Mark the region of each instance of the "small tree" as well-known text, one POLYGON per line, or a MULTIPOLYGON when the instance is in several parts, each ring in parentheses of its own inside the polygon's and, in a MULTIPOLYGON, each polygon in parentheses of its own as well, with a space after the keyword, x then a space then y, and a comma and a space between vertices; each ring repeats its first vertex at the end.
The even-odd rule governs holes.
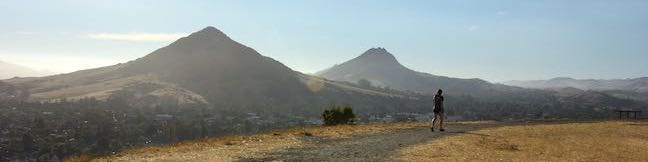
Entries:
POLYGON ((368 80, 364 78, 360 79, 358 82, 357 80, 357 84, 361 87, 368 88, 372 88, 373 86, 371 82, 371 81, 368 80))
POLYGON ((324 121, 324 125, 329 126, 343 124, 354 124, 356 120, 356 116, 351 106, 345 106, 344 108, 340 107, 333 107, 330 109, 325 110, 322 114, 323 119, 324 121))

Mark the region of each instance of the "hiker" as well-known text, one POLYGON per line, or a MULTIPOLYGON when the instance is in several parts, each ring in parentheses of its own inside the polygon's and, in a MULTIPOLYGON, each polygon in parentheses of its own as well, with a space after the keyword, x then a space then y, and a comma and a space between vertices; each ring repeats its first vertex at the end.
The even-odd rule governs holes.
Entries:
POLYGON ((433 111, 434 115, 434 118, 431 123, 431 131, 434 132, 434 126, 437 120, 439 120, 439 130, 443 132, 444 131, 445 131, 443 126, 444 110, 443 104, 444 98, 442 95, 442 91, 443 90, 439 89, 434 97, 433 103, 434 101, 434 107, 433 111))

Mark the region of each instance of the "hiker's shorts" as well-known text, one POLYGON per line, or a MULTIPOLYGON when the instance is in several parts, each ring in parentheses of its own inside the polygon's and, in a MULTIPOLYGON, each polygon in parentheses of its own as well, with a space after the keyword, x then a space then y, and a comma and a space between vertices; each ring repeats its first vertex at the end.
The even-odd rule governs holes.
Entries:
POLYGON ((444 113, 444 109, 443 106, 435 106, 435 108, 433 110, 434 113, 439 114, 440 113, 444 113))

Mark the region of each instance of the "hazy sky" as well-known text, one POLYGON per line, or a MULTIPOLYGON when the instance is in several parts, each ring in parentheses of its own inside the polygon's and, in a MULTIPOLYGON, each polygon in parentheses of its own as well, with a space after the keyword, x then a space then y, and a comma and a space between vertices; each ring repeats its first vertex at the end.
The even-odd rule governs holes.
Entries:
POLYGON ((459 1, 455 0, 441 1, 352 0, 240 1, 225 1, 97 0, 8 0, 0 3, 0 60, 35 68, 61 72, 66 72, 118 63, 144 56, 154 50, 170 43, 175 39, 208 26, 214 26, 240 42, 299 71, 313 73, 355 57, 371 47, 383 47, 392 53, 406 66, 415 70, 440 75, 465 78, 482 78, 494 82, 516 79, 543 79, 561 76, 580 78, 624 78, 648 76, 648 1, 644 0, 597 0, 489 1, 459 1))

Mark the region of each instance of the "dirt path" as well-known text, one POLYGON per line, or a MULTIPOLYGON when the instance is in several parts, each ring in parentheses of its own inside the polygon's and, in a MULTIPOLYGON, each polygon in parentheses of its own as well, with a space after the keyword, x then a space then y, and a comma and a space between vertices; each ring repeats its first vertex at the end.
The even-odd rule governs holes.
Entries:
POLYGON ((401 123, 327 127, 299 128, 287 130, 280 130, 249 136, 241 136, 227 137, 184 143, 161 147, 148 147, 130 150, 115 155, 99 158, 92 161, 240 161, 244 162, 253 161, 393 161, 398 158, 400 151, 404 148, 431 142, 441 137, 465 134, 477 129, 507 125, 501 123, 485 122, 449 123, 446 132, 430 132, 428 123, 401 123))
MULTIPOLYGON (((246 136, 233 136, 186 142, 167 146, 148 147, 129 150, 110 156, 92 160, 97 161, 239 161, 243 162, 254 161, 451 161, 501 161, 505 159, 516 161, 641 161, 647 157, 645 151, 648 147, 648 125, 644 122, 610 121, 567 121, 541 122, 504 123, 498 122, 479 122, 449 123, 446 132, 430 132, 427 123, 406 123, 374 124, 347 126, 294 128, 246 136), (608 128, 616 128, 620 130, 612 130, 608 128)), ((76 161, 88 161, 82 159, 76 161)))
POLYGON ((250 158, 244 158, 237 160, 242 162, 255 161, 391 161, 401 148, 413 145, 422 144, 440 137, 462 134, 475 129, 495 126, 495 124, 460 124, 456 123, 448 126, 446 132, 430 132, 429 128, 421 125, 410 128, 398 129, 392 129, 379 132, 358 134, 347 137, 349 138, 334 139, 330 139, 325 136, 320 137, 316 136, 305 136, 299 139, 305 143, 297 147, 291 147, 266 153, 264 155, 250 158))

